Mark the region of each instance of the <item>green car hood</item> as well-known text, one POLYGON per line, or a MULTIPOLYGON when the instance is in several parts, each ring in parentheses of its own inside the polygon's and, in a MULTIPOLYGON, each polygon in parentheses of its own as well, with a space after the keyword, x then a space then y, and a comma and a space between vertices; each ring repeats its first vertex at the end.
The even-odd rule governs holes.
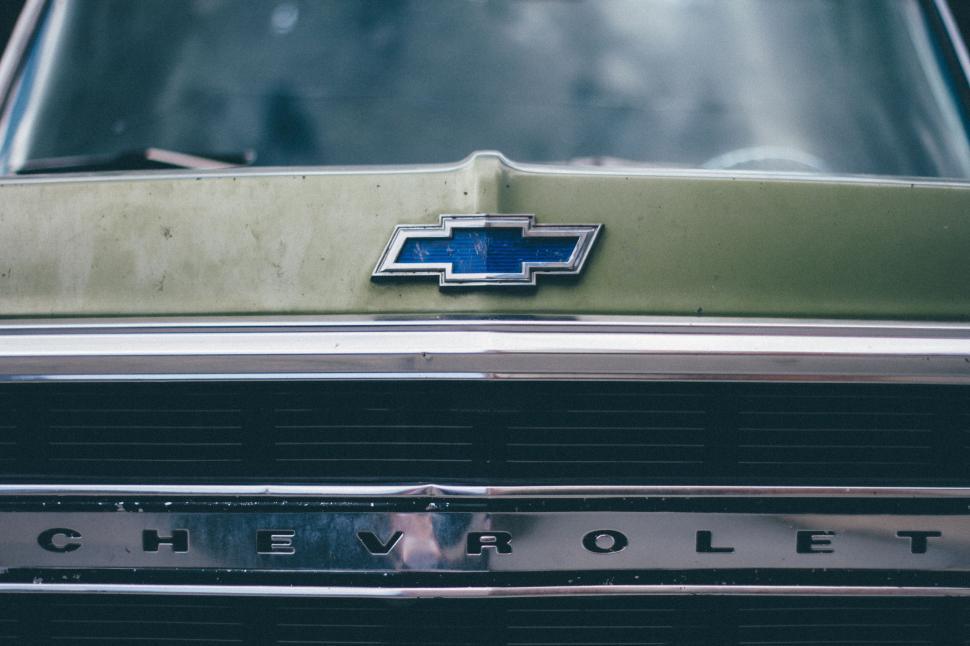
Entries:
POLYGON ((294 170, 254 169, 231 173, 175 172, 0 180, 0 316, 9 317, 226 314, 501 315, 688 315, 963 320, 970 318, 970 184, 870 179, 825 179, 643 171, 593 171, 512 164, 496 154, 480 153, 455 166, 294 170), (602 223, 604 227, 581 277, 540 276, 537 288, 476 288, 442 291, 432 277, 374 283, 370 275, 396 224, 436 223, 440 213, 534 213, 543 224, 602 223))

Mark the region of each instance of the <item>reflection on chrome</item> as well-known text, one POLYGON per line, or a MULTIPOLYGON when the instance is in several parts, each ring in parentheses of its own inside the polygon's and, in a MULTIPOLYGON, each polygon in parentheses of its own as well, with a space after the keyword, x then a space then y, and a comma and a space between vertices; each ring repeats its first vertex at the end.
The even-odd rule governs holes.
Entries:
POLYGON ((800 570, 813 568, 937 572, 970 572, 970 515, 815 514, 658 512, 512 512, 478 513, 433 511, 406 513, 356 512, 170 512, 105 512, 0 512, 0 568, 8 572, 26 568, 177 568, 181 571, 209 568, 249 571, 295 570, 313 572, 541 572, 748 569, 800 570))

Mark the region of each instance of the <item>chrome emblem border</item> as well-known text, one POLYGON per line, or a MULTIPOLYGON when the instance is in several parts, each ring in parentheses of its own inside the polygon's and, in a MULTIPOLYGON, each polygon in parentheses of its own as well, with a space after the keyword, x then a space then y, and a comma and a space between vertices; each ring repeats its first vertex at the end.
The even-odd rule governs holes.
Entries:
POLYGON ((441 214, 437 225, 397 225, 372 274, 373 279, 402 276, 439 276, 439 287, 482 286, 535 286, 538 274, 554 274, 577 275, 582 271, 591 249, 604 225, 597 224, 549 225, 536 223, 534 214, 441 214), (517 273, 456 273, 451 262, 407 263, 397 262, 405 243, 412 239, 451 238, 454 230, 462 228, 472 229, 505 228, 520 230, 523 238, 579 238, 567 262, 522 262, 522 271, 517 273))

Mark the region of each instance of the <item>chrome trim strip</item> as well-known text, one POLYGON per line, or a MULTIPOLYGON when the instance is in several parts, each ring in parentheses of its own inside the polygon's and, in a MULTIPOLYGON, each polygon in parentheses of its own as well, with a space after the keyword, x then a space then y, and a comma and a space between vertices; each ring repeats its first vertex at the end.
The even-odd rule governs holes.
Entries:
POLYGON ((0 497, 53 496, 120 497, 263 498, 335 497, 340 498, 406 497, 461 498, 556 498, 679 497, 702 498, 712 497, 759 498, 970 498, 970 487, 840 487, 818 486, 646 486, 624 485, 535 485, 507 486, 428 484, 371 485, 97 485, 71 484, 0 484, 0 497))
POLYGON ((0 318, 0 333, 6 330, 92 330, 126 328, 197 328, 258 329, 276 327, 284 328, 321 326, 362 328, 410 326, 416 328, 436 328, 460 325, 464 327, 475 325, 486 326, 490 329, 533 327, 546 324, 593 330, 607 324, 620 328, 650 327, 654 329, 685 328, 723 331, 772 329, 810 332, 827 330, 866 333, 883 331, 885 335, 941 334, 947 332, 959 335, 961 331, 970 331, 970 322, 955 322, 788 318, 697 317, 693 316, 554 315, 550 316, 517 315, 513 316, 419 315, 258 315, 115 317, 51 318, 0 318))
POLYGON ((514 587, 426 587, 422 588, 378 587, 244 586, 212 585, 77 584, 33 583, 16 584, 0 583, 0 593, 83 593, 159 595, 230 596, 319 597, 424 598, 535 597, 548 596, 653 595, 717 595, 852 596, 935 597, 970 596, 970 588, 957 587, 825 586, 693 585, 593 585, 514 587))
POLYGON ((118 320, 110 322, 11 322, 0 325, 0 381, 90 380, 311 379, 400 379, 411 378, 538 379, 743 380, 847 382, 970 383, 970 324, 749 320, 661 317, 587 320, 386 320, 308 319, 118 320))
POLYGON ((272 177, 438 173, 456 172, 468 168, 481 161, 494 160, 507 170, 524 174, 590 176, 612 176, 698 180, 713 180, 827 183, 843 185, 890 186, 913 188, 970 188, 970 181, 951 178, 881 176, 873 175, 831 175, 807 173, 667 168, 617 167, 585 167, 568 165, 515 162, 498 151, 484 150, 474 152, 464 159, 451 163, 394 165, 260 167, 236 168, 231 171, 184 169, 150 171, 142 170, 55 174, 51 175, 0 176, 0 185, 119 181, 192 180, 199 178, 221 178, 272 177))

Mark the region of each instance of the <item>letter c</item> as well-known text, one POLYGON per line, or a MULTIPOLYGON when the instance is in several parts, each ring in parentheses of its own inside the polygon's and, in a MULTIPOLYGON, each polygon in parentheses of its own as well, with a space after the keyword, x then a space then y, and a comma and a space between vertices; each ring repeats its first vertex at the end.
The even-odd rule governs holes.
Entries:
POLYGON ((54 538, 60 536, 69 539, 81 539, 82 537, 80 533, 74 530, 65 528, 51 528, 40 533, 37 539, 38 544, 44 549, 51 552, 60 553, 65 553, 74 551, 80 549, 82 543, 68 541, 61 545, 55 544, 54 538))

